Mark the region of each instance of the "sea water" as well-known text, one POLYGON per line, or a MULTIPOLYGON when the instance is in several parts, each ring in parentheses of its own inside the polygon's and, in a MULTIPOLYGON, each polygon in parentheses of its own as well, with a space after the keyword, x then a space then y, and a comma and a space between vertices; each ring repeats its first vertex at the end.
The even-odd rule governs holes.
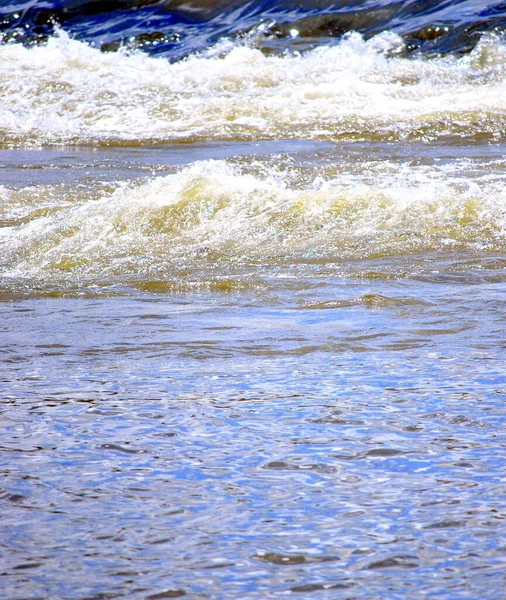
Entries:
POLYGON ((2 4, 3 42, 0 46, 0 444, 1 455, 0 597, 8 600, 130 598, 268 599, 272 598, 503 599, 506 557, 505 393, 506 299, 506 46, 501 33, 506 13, 492 2, 412 3, 155 3, 129 1, 108 12, 92 2, 2 4))

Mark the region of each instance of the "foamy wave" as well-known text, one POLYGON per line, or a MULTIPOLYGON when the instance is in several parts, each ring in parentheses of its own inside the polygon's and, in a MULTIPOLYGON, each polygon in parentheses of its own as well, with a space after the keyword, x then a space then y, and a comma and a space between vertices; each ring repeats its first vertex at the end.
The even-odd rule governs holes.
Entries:
POLYGON ((165 59, 124 52, 105 54, 60 32, 45 45, 28 49, 14 44, 0 45, 0 130, 7 145, 36 145, 74 141, 90 143, 145 143, 184 140, 297 139, 431 139, 447 135, 501 137, 506 131, 506 52, 504 44, 497 38, 489 37, 483 40, 471 54, 463 58, 409 59, 397 57, 402 40, 394 34, 384 33, 366 42, 357 34, 350 35, 335 47, 322 47, 302 55, 266 56, 258 49, 229 42, 204 54, 172 64, 165 59))
POLYGON ((64 194, 57 209, 54 200, 45 212, 18 214, 16 207, 25 206, 24 198, 34 194, 34 190, 8 191, 6 205, 11 207, 11 227, 3 229, 0 245, 4 274, 19 277, 60 279, 71 278, 129 277, 138 274, 165 274, 211 264, 218 268, 255 261, 267 265, 317 258, 324 260, 359 259, 421 251, 460 248, 502 250, 506 249, 506 194, 497 183, 484 181, 478 183, 459 177, 448 178, 444 170, 407 167, 393 175, 391 171, 355 182, 344 177, 315 181, 311 186, 299 187, 290 183, 290 174, 275 172, 260 175, 246 172, 223 161, 210 161, 193 165, 178 172, 143 183, 121 185, 114 193, 95 200, 77 199, 77 205, 69 206, 69 197, 64 194))

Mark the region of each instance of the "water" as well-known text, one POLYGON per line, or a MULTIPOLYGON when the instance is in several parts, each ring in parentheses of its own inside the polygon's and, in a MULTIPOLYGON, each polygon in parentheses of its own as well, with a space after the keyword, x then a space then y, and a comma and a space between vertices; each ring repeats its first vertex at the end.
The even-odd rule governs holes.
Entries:
POLYGON ((389 598, 503 599, 506 547, 504 450, 506 226, 505 168, 505 103, 506 49, 501 32, 505 10, 493 2, 220 3, 116 3, 114 10, 95 2, 4 2, 0 7, 4 40, 0 47, 0 450, 1 454, 0 597, 9 600, 111 598, 389 598))
POLYGON ((506 23, 504 4, 498 0, 353 0, 304 0, 296 2, 292 0, 252 2, 241 0, 118 0, 112 4, 91 0, 67 0, 60 2, 48 0, 27 1, 5 0, 0 9, 0 31, 7 40, 36 43, 47 40, 60 26, 78 39, 84 40, 107 51, 122 47, 137 48, 176 59, 207 48, 223 38, 239 40, 249 38, 268 52, 282 52, 287 49, 304 50, 324 44, 334 44, 347 32, 358 32, 368 38, 388 30, 404 37, 406 52, 467 52, 475 46, 484 32, 502 31, 506 23))

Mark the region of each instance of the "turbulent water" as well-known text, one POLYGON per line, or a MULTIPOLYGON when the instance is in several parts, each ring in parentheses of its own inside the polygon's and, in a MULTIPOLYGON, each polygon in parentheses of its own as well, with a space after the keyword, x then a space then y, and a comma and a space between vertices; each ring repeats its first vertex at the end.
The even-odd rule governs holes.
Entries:
POLYGON ((427 598, 500 600, 506 581, 505 371, 506 211, 506 9, 498 2, 325 2, 82 1, 5 1, 0 4, 0 451, 1 455, 0 596, 9 600, 190 597, 220 599, 311 598, 427 598))

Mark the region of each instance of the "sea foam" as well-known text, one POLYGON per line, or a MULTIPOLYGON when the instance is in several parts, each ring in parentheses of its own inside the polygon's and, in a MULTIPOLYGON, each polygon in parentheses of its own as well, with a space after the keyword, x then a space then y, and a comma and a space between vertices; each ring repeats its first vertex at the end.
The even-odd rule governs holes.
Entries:
MULTIPOLYGON (((289 171, 281 172, 273 168, 262 172, 233 165, 226 161, 205 161, 183 168, 174 173, 147 181, 123 183, 113 192, 97 199, 73 198, 72 191, 65 188, 7 190, 3 218, 11 221, 0 239, 3 273, 12 277, 26 277, 58 280, 117 276, 121 279, 148 274, 169 275, 176 272, 197 270, 207 264, 221 267, 260 261, 264 266, 317 259, 324 262, 467 248, 483 251, 503 251, 506 246, 506 194, 498 182, 459 174, 458 169, 405 166, 394 173, 387 163, 381 172, 373 167, 361 179, 341 174, 304 185, 297 184, 289 171), (53 197, 44 210, 30 211, 25 199, 35 195, 53 197)), ((464 162, 458 168, 464 170, 470 167, 464 162)))
POLYGON ((505 99, 506 49, 499 37, 486 36, 470 55, 462 57, 402 58, 402 39, 388 31, 366 41, 358 34, 350 34, 334 46, 321 47, 305 53, 268 56, 245 42, 225 42, 199 55, 194 55, 175 63, 134 52, 105 53, 84 43, 71 39, 63 31, 43 45, 29 48, 14 44, 0 45, 0 130, 3 135, 3 144, 29 147, 63 143, 112 144, 132 143, 145 144, 181 141, 274 139, 375 140, 413 139, 430 141, 449 136, 498 139, 505 134, 505 99))

